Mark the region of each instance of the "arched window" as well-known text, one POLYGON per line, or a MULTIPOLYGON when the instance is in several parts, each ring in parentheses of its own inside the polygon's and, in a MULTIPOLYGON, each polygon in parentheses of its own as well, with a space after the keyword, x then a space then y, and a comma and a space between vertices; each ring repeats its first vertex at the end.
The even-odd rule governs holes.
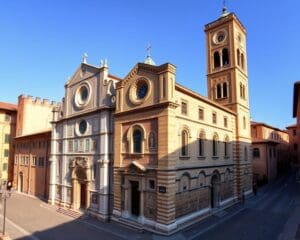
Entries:
POLYGON ((221 64, 220 60, 220 56, 219 52, 215 52, 214 55, 214 68, 219 68, 221 64))
POLYGON ((227 157, 229 156, 229 141, 228 137, 226 137, 224 143, 224 156, 227 157))
POLYGON ((141 153, 142 151, 142 133, 140 129, 135 129, 133 132, 133 152, 136 153, 141 153))
POLYGON ((241 50, 237 49, 237 63, 239 67, 240 65, 240 56, 241 58, 240 54, 240 51, 241 50))
POLYGON ((212 143, 213 157, 217 156, 218 152, 218 139, 217 135, 214 135, 212 143))
POLYGON ((222 51, 222 60, 223 66, 230 64, 229 63, 229 52, 227 48, 224 48, 222 51))
POLYGON ((259 158, 260 156, 260 152, 259 148, 254 148, 253 151, 253 157, 255 158, 259 158))
POLYGON ((181 192, 185 192, 189 190, 190 181, 189 176, 186 172, 181 178, 180 181, 180 190, 181 192))
POLYGON ((199 175, 198 179, 199 181, 199 185, 200 187, 205 185, 206 184, 205 177, 205 173, 203 172, 202 171, 199 175))
POLYGON ((205 135, 204 137, 205 134, 202 132, 201 132, 198 140, 199 142, 198 141, 199 147, 199 156, 204 156, 204 139, 205 135))
POLYGON ((222 89, 221 84, 217 84, 217 99, 221 98, 222 96, 222 89))
POLYGON ((186 130, 183 130, 181 133, 181 156, 188 156, 188 134, 186 130))
POLYGON ((223 98, 227 98, 227 84, 225 81, 223 84, 223 98))
POLYGON ((242 52, 241 57, 241 66, 243 70, 244 68, 244 54, 242 52))

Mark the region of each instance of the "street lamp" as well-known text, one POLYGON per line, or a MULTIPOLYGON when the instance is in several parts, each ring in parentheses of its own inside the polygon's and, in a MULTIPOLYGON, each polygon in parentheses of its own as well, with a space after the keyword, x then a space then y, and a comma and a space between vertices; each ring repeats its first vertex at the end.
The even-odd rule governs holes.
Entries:
POLYGON ((6 200, 10 197, 12 193, 11 192, 11 182, 8 182, 7 186, 4 186, 7 184, 3 184, 3 186, 1 190, 0 191, 0 199, 4 201, 3 208, 3 236, 5 236, 5 231, 6 215, 6 200))

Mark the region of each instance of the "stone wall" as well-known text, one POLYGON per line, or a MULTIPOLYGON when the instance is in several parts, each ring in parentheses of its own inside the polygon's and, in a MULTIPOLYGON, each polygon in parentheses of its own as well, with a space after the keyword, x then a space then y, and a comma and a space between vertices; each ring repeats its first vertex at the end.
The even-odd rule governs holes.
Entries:
POLYGON ((210 206, 210 192, 208 187, 203 187, 198 189, 197 189, 180 193, 176 194, 176 218, 208 207, 210 206))
POLYGON ((147 192, 145 193, 144 204, 144 213, 145 217, 149 219, 156 220, 156 210, 157 206, 156 201, 157 203, 156 196, 156 192, 147 192))
POLYGON ((231 181, 227 181, 229 182, 222 182, 220 186, 220 201, 223 201, 231 197, 233 197, 233 182, 231 181))

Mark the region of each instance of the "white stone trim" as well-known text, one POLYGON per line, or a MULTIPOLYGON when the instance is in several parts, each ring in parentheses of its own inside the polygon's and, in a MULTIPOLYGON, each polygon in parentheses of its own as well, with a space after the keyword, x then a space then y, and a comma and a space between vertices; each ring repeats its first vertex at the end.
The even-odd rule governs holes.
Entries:
POLYGON ((232 197, 227 199, 223 201, 222 200, 219 204, 221 205, 219 206, 223 206, 229 203, 234 201, 234 199, 236 198, 232 197))

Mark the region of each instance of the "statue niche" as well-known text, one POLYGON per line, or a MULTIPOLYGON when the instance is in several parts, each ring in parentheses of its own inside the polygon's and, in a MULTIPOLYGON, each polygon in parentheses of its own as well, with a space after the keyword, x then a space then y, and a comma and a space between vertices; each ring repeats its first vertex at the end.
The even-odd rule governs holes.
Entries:
POLYGON ((75 179, 81 182, 84 182, 89 181, 89 174, 88 159, 86 158, 79 157, 74 159, 70 162, 71 176, 72 180, 76 180, 75 179))

